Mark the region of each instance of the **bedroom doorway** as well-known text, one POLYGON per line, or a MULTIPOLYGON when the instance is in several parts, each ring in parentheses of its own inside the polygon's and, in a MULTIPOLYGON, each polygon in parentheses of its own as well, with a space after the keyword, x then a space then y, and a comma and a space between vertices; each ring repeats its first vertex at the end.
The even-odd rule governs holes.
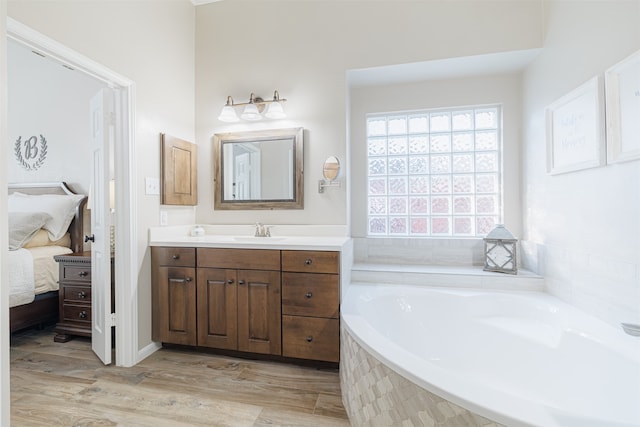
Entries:
MULTIPOLYGON (((115 363, 120 366, 132 366, 136 363, 138 355, 137 342, 137 312, 125 308, 136 304, 137 298, 135 286, 123 286, 127 283, 134 284, 138 281, 135 269, 137 265, 135 213, 135 184, 136 168, 133 160, 133 122, 134 82, 122 76, 8 17, 7 22, 7 35, 9 40, 20 43, 31 50, 54 60, 65 66, 101 82, 113 92, 113 114, 108 115, 112 123, 113 146, 111 164, 117 165, 112 171, 115 205, 119 207, 112 216, 115 230, 115 267, 114 272, 116 313, 123 313, 120 317, 111 316, 111 310, 102 310, 101 328, 111 330, 111 325, 117 326, 115 353, 115 363)), ((111 346, 97 345, 110 355, 104 359, 104 354, 100 355, 103 360, 111 359, 111 346)), ((109 184, 107 179, 106 189, 103 180, 101 191, 109 195, 109 184)), ((106 263, 101 269, 107 276, 111 270, 106 263)), ((108 204, 102 208, 105 215, 111 215, 108 204)), ((109 228, 102 232, 109 243, 109 228)), ((109 256, 99 262, 110 263, 109 256)), ((92 158, 87 158, 86 163, 93 163, 92 158)), ((89 121, 88 113, 85 120, 89 121)))

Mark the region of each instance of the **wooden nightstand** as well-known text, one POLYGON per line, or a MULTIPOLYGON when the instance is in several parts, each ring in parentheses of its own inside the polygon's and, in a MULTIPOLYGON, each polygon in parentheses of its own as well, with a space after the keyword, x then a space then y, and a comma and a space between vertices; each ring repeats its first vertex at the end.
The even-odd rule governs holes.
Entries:
MULTIPOLYGON (((91 337, 92 321, 91 294, 92 290, 91 283, 91 251, 54 256, 54 260, 59 263, 59 321, 55 327, 56 335, 53 341, 60 342, 67 342, 74 336, 91 337)), ((112 257, 112 275, 112 304, 114 299, 113 262, 112 257)))

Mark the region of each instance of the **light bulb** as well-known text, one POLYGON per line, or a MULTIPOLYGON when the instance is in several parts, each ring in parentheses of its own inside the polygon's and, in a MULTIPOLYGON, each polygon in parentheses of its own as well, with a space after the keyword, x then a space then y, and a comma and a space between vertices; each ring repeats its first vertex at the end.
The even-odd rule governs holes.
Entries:
POLYGON ((260 114, 256 105, 252 103, 251 103, 247 105, 246 106, 241 116, 242 119, 250 121, 258 121, 262 119, 262 117, 260 114))
POLYGON ((285 114, 281 103, 279 102, 274 102, 270 103, 267 111, 265 115, 267 117, 271 119, 281 119, 286 118, 286 114, 285 114))
POLYGON ((236 113, 234 108, 231 106, 227 105, 223 107, 223 108, 220 115, 219 114, 218 119, 221 121, 230 123, 239 121, 239 119, 236 113))

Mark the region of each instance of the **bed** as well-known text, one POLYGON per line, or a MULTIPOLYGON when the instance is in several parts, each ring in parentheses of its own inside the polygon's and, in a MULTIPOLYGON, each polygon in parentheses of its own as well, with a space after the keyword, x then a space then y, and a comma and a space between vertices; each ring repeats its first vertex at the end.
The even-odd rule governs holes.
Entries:
POLYGON ((83 251, 84 219, 87 196, 75 193, 65 182, 52 182, 50 183, 9 183, 8 211, 9 219, 9 245, 8 280, 10 288, 10 332, 14 332, 28 327, 37 326, 58 321, 59 306, 58 293, 58 266, 52 256, 83 251))

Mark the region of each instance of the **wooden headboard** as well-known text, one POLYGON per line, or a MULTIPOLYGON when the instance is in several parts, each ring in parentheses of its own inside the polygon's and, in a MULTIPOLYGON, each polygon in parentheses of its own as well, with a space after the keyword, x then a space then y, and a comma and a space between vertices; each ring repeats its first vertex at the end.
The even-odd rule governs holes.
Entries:
MULTIPOLYGON (((70 195, 75 194, 79 194, 74 191, 64 182, 47 182, 43 183, 9 183, 8 190, 9 195, 15 192, 34 195, 51 194, 70 195)), ((85 195, 76 208, 74 218, 70 225, 69 230, 71 241, 71 249, 75 252, 83 252, 84 221, 83 220, 84 210, 88 199, 85 195)))

